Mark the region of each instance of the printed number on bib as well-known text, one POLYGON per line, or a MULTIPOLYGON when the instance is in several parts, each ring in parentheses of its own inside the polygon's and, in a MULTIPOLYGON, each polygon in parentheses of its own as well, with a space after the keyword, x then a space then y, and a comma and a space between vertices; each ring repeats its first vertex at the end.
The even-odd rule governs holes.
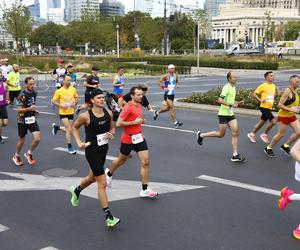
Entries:
POLYGON ((143 137, 141 133, 133 135, 132 136, 132 143, 135 144, 136 144, 140 143, 144 141, 143 137))
POLYGON ((108 138, 106 133, 102 134, 97 135, 97 142, 98 146, 102 146, 106 144, 108 144, 108 138))
POLYGON ((32 117, 25 117, 25 124, 31 124, 35 123, 36 120, 34 116, 30 116, 32 117))
POLYGON ((3 95, 0 95, 0 101, 3 101, 4 99, 3 95))
POLYGON ((269 95, 268 97, 267 95, 266 101, 272 103, 274 102, 274 96, 273 95, 269 95))

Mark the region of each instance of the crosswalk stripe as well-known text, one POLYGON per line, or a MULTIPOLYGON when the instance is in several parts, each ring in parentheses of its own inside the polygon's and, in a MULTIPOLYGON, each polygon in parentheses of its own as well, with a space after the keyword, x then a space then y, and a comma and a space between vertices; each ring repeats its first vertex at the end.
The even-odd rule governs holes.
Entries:
POLYGON ((51 246, 49 246, 44 248, 38 249, 41 250, 60 250, 56 248, 51 246))
MULTIPOLYGON (((57 148, 52 148, 55 150, 64 152, 68 152, 67 148, 59 147, 55 147, 57 148)), ((109 156, 107 154, 106 158, 107 160, 111 160, 112 161, 117 159, 117 157, 109 156)), ((84 151, 76 150, 77 154, 81 155, 85 155, 85 152, 84 151)))
POLYGON ((9 228, 1 224, 0 225, 0 232, 2 232, 8 230, 9 230, 9 228))

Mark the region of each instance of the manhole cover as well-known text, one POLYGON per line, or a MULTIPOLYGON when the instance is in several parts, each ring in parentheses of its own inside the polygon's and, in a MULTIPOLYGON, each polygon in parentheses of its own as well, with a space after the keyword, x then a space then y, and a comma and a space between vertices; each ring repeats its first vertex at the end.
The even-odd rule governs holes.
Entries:
POLYGON ((46 176, 55 177, 68 177, 76 175, 78 172, 78 170, 76 169, 68 169, 56 168, 52 168, 54 169, 49 169, 45 171, 42 172, 42 175, 46 176))

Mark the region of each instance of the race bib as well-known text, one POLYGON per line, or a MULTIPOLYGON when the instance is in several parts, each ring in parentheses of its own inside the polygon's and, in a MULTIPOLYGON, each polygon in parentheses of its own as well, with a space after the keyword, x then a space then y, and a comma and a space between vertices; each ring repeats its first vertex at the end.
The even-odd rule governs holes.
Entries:
POLYGON ((97 142, 98 146, 102 146, 106 144, 108 144, 108 138, 106 133, 97 135, 96 134, 97 138, 97 142))
POLYGON ((25 124, 31 124, 35 123, 36 120, 34 116, 29 116, 31 117, 25 117, 25 124))
POLYGON ((119 89, 123 89, 124 87, 125 86, 120 86, 119 89))
POLYGON ((273 103, 274 101, 274 96, 273 95, 269 95, 268 97, 267 95, 266 101, 270 103, 273 103))
POLYGON ((56 87, 61 87, 61 83, 60 82, 56 82, 56 87))
POLYGON ((64 82, 63 81, 63 77, 58 77, 57 81, 60 83, 64 82))
POLYGON ((2 95, 0 95, 0 101, 3 101, 4 100, 4 96, 2 95))
POLYGON ((144 139, 141 133, 133 135, 132 136, 132 142, 133 144, 137 144, 143 142, 144 140, 144 139))
POLYGON ((71 82, 71 86, 75 87, 73 86, 75 86, 75 82, 71 82))
POLYGON ((295 164, 295 179, 300 182, 300 163, 296 161, 295 164))

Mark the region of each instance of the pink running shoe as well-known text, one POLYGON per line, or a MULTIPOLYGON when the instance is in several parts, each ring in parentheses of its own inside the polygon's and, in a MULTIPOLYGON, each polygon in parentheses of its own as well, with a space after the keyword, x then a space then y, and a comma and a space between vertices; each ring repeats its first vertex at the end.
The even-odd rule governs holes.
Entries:
POLYGON ((247 135, 250 140, 252 143, 256 143, 257 142, 256 137, 256 135, 255 134, 251 132, 252 133, 248 133, 247 135))
POLYGON ((292 202, 293 201, 288 198, 293 194, 294 194, 294 191, 288 188, 289 187, 285 187, 281 190, 280 199, 278 201, 278 206, 280 210, 284 210, 288 204, 292 202))
POLYGON ((300 240, 300 226, 299 224, 295 230, 293 230, 293 235, 295 238, 300 240))
POLYGON ((260 135, 260 137, 264 143, 269 143, 269 138, 267 134, 265 133, 264 133, 260 135))

